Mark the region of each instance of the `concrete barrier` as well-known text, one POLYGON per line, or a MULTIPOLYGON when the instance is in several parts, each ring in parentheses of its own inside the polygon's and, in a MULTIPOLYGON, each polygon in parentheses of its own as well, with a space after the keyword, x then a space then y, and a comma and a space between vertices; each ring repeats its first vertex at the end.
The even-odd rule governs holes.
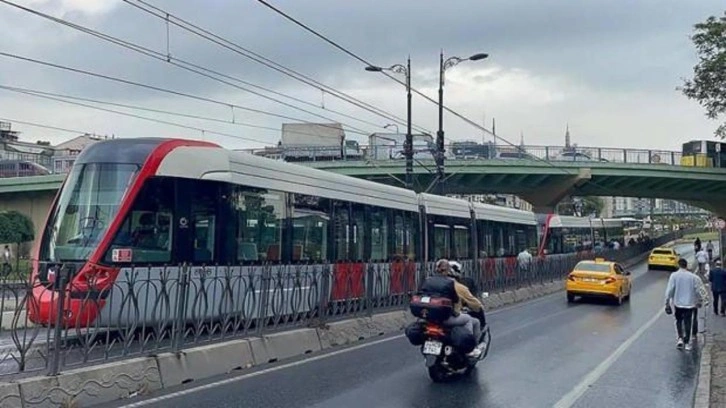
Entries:
POLYGON ((203 346, 185 350, 179 353, 163 353, 156 357, 163 387, 166 388, 206 378, 229 373, 233 371, 250 367, 255 364, 249 340, 242 340, 233 340, 222 343, 203 346))
POLYGON ((22 398, 22 406, 39 408, 65 406, 89 406, 124 399, 162 389, 162 384, 156 359, 150 357, 146 358, 136 358, 72 370, 53 377, 46 376, 23 379, 17 382, 22 398))
POLYGON ((296 329, 248 339, 250 344, 255 365, 260 365, 310 353, 322 350, 319 337, 316 329, 296 329))
POLYGON ((16 383, 0 383, 0 408, 13 408, 22 406, 22 400, 20 392, 20 386, 16 383))

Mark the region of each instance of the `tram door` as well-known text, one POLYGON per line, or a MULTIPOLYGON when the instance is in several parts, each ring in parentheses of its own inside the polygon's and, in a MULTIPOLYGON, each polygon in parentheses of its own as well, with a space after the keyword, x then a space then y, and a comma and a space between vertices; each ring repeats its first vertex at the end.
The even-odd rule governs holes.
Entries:
POLYGON ((175 225, 175 233, 176 241, 175 250, 177 262, 185 262, 197 265, 205 264, 212 265, 220 261, 220 255, 224 252, 220 245, 222 233, 219 221, 222 183, 208 181, 177 179, 175 191, 175 205, 177 221, 175 225))

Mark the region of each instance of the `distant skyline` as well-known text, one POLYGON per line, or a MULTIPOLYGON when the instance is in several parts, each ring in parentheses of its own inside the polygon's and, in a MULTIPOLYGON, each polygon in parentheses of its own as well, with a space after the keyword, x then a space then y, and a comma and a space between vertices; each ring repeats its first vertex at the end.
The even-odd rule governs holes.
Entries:
MULTIPOLYGON (((518 145, 522 134, 527 145, 564 145, 568 123, 573 143, 583 146, 624 147, 678 150, 685 140, 710 139, 717 123, 706 118, 702 108, 675 89, 690 75, 698 57, 689 38, 694 25, 711 15, 723 14, 723 0, 705 0, 697 2, 637 0, 622 5, 603 0, 575 3, 564 0, 512 2, 463 0, 452 4, 432 1, 354 2, 272 0, 273 4, 374 64, 386 67, 412 56, 412 86, 436 100, 439 52, 464 57, 481 51, 491 54, 487 60, 463 63, 447 71, 444 104, 489 129, 495 117, 498 136, 518 145)), ((23 88, 197 116, 178 117, 105 104, 101 107, 227 134, 223 136, 99 111, 0 89, 0 117, 122 137, 145 136, 180 137, 211 140, 230 148, 251 148, 274 144, 280 139, 283 116, 315 122, 331 122, 315 115, 290 108, 232 86, 216 82, 5 5, 0 5, 0 23, 6 28, 0 42, 0 51, 125 79, 219 101, 212 103, 57 70, 0 55, 1 86, 23 88), (229 105, 245 106, 279 116, 264 115, 229 105), (238 126, 241 121, 270 129, 238 126)), ((251 89, 348 125, 346 135, 367 144, 367 133, 386 132, 385 125, 392 122, 297 81, 171 25, 167 42, 165 23, 121 1, 63 0, 16 0, 19 4, 158 51, 193 63, 233 77, 226 82, 249 88, 233 78, 274 90, 275 94, 256 88, 251 89)), ((148 0, 153 4, 246 48, 399 117, 405 118, 405 88, 378 73, 365 72, 362 64, 254 1, 148 0)), ((483 140, 481 131, 450 114, 444 115, 444 129, 448 140, 483 140)), ((413 123, 436 134, 437 107, 414 95, 413 123)), ((55 145, 75 135, 13 123, 24 141, 48 140, 55 145)))

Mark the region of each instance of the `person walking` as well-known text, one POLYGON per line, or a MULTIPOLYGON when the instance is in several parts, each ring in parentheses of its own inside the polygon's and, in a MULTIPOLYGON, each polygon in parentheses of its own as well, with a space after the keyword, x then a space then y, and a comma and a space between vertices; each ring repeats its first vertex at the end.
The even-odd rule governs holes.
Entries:
POLYGON ((690 340, 693 327, 693 318, 698 315, 693 311, 703 304, 702 293, 699 289, 699 285, 704 285, 699 277, 687 270, 687 261, 681 258, 678 262, 679 269, 670 275, 665 293, 665 306, 667 314, 675 313, 677 336, 678 334, 677 348, 682 349, 691 350, 692 348, 690 340), (675 310, 671 310, 671 303, 675 310))
POLYGON ((722 267, 720 259, 716 259, 714 268, 710 272, 708 277, 711 287, 713 302, 713 310, 716 315, 726 316, 726 272, 722 267))
POLYGON ((707 253, 708 255, 709 261, 711 261, 713 260, 713 256, 714 246, 711 240, 709 240, 706 246, 707 253))
POLYGON ((696 259, 698 266, 697 272, 700 277, 705 277, 705 271, 706 265, 709 261, 709 258, 707 253, 704 249, 700 249, 696 254, 696 259))

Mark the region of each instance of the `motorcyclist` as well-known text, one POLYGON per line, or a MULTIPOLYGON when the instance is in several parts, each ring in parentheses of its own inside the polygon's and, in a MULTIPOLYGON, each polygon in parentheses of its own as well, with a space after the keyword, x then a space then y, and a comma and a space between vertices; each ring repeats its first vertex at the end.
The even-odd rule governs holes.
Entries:
MULTIPOLYGON (((481 323, 479 319, 466 313, 461 313, 461 309, 465 303, 475 314, 483 310, 483 306, 477 298, 473 296, 468 288, 459 282, 452 276, 452 272, 450 264, 447 259, 441 259, 436 262, 436 268, 437 274, 430 277, 422 284, 422 291, 433 290, 438 292, 443 296, 450 298, 454 303, 454 314, 444 322, 444 326, 465 326, 469 332, 473 334, 478 341, 480 337, 481 329, 481 323)), ((478 358, 481 352, 478 346, 467 355, 474 358, 478 358)))
MULTIPOLYGON (((450 275, 458 282, 466 287, 471 294, 477 293, 476 283, 470 278, 463 276, 462 271, 462 265, 456 261, 451 261, 449 262, 451 270, 450 275)), ((484 309, 480 301, 476 297, 472 295, 479 303, 480 309, 477 311, 470 307, 470 315, 478 319, 480 323, 480 328, 486 326, 486 319, 484 309)), ((463 296, 459 296, 461 300, 463 296)))

